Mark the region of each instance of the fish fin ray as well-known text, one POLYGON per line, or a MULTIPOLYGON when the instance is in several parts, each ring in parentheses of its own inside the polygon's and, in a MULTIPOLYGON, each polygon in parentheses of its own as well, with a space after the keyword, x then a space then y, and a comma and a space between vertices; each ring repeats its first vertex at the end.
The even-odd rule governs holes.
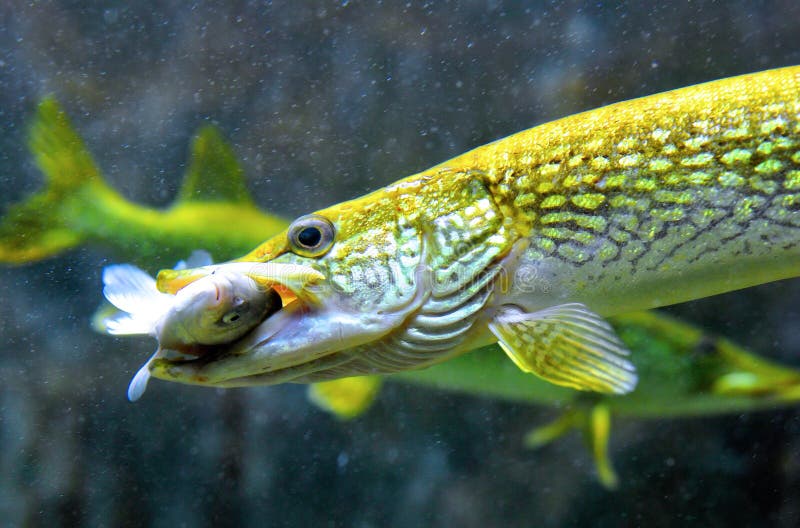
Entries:
POLYGON ((563 413, 556 419, 542 426, 539 426, 531 430, 525 435, 524 442, 525 447, 531 449, 537 449, 549 444, 565 435, 577 427, 582 417, 579 410, 571 409, 563 413))
POLYGON ((618 478, 612 463, 608 452, 611 424, 611 414, 608 406, 601 404, 596 404, 591 410, 588 416, 585 435, 589 442, 598 478, 602 485, 607 489, 612 490, 618 488, 618 478))
POLYGON ((615 490, 618 486, 618 477, 611 461, 608 450, 611 426, 611 412, 607 405, 601 403, 585 405, 590 402, 582 401, 566 411, 550 423, 534 428, 525 435, 524 442, 525 447, 532 449, 537 449, 547 445, 576 429, 581 432, 593 459, 598 480, 607 490, 615 490))
POLYGON ((103 328, 106 333, 113 335, 146 335, 152 333, 154 324, 152 320, 133 317, 129 314, 121 312, 103 320, 104 326, 103 328))
POLYGON ((197 202, 226 202, 253 205, 252 199, 244 180, 243 171, 230 144, 225 140, 217 128, 209 124, 200 129, 194 139, 191 147, 189 164, 176 203, 197 202))
POLYGON ((171 303, 172 296, 157 291, 155 280, 145 272, 137 267, 129 264, 118 264, 105 267, 103 271, 104 295, 108 301, 121 310, 146 320, 155 321, 171 303))
POLYGON ((488 326, 498 339, 501 347, 521 370, 533 373, 548 381, 580 390, 617 394, 625 394, 632 391, 637 381, 634 367, 626 358, 628 351, 607 322, 584 306, 576 303, 570 303, 531 313, 524 312, 516 308, 505 308, 488 326))
POLYGON ((134 402, 140 399, 144 393, 151 376, 150 371, 150 364, 158 355, 161 349, 158 349, 136 373, 130 381, 127 391, 127 397, 130 402, 134 402))

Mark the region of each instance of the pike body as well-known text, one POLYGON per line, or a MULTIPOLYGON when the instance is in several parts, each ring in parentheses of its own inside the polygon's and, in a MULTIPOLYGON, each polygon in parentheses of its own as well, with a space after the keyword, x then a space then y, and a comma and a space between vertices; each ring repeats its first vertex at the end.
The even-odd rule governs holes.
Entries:
MULTIPOLYGON (((224 386, 315 381, 359 374, 391 372, 424 367, 496 340, 518 366, 553 382, 580 389, 620 393, 631 391, 636 379, 625 348, 602 318, 614 314, 672 304, 800 274, 800 67, 790 67, 708 83, 613 105, 551 122, 489 144, 366 196, 302 218, 240 260, 294 264, 317 270, 325 280, 294 294, 299 297, 214 361, 201 363, 154 363, 154 375, 183 382, 224 386)), ((197 269, 179 277, 166 272, 159 278, 162 289, 204 275, 197 269)))

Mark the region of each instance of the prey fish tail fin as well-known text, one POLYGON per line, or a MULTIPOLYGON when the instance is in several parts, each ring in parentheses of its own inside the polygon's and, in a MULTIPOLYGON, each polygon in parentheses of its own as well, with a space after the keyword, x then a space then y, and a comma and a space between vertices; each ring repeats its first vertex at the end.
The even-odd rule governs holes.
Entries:
POLYGON ((118 311, 115 315, 105 317, 102 322, 102 330, 107 333, 113 335, 148 335, 152 333, 153 329, 153 324, 148 320, 139 319, 118 311))
POLYGON ((37 165, 47 179, 45 188, 24 201, 11 206, 0 221, 0 262, 15 264, 42 259, 53 255, 82 243, 87 236, 76 226, 81 224, 76 217, 89 214, 97 209, 96 203, 102 193, 113 192, 103 181, 99 170, 82 140, 72 127, 63 111, 54 99, 46 98, 39 105, 34 119, 29 129, 28 144, 37 165))
POLYGON ((626 358, 630 353, 607 322, 580 303, 570 303, 531 313, 525 312, 515 307, 505 307, 488 326, 498 339, 501 347, 521 370, 533 373, 552 383, 580 390, 616 394, 626 394, 633 390, 637 382, 635 368, 626 358))

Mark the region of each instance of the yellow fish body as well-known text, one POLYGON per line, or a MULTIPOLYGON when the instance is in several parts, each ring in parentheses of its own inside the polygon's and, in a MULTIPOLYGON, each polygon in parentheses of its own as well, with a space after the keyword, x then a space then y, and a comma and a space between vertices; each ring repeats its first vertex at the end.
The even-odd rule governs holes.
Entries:
MULTIPOLYGON (((293 300, 241 340, 205 360, 192 362, 156 361, 152 374, 163 379, 214 386, 234 386, 311 381, 422 368, 485 344, 497 341, 519 367, 560 385, 602 392, 629 393, 637 378, 624 346, 602 317, 677 303, 800 274, 800 67, 789 67, 712 82, 617 104, 547 123, 479 148, 365 196, 303 217, 238 261, 289 264, 325 279, 298 289, 296 277, 262 276, 269 284, 284 284, 293 300)), ((207 272, 202 269, 163 273, 158 277, 161 290, 172 291, 207 272)))

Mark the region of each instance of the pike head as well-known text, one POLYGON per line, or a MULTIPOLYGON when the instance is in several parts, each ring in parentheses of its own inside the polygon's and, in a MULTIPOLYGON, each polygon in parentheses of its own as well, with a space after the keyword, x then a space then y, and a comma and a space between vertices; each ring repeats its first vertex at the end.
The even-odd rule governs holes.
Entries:
MULTIPOLYGON (((431 365, 462 349, 495 288, 502 258, 508 253, 515 238, 482 173, 452 172, 442 168, 434 173, 414 176, 361 198, 298 218, 284 231, 236 261, 216 266, 244 273, 283 295, 284 307, 238 341, 221 347, 214 353, 192 361, 161 359, 153 363, 152 375, 166 380, 221 387, 316 381, 363 374, 392 372, 431 365)), ((164 270, 158 278, 161 291, 173 291, 205 274, 203 268, 178 272, 164 270)))

